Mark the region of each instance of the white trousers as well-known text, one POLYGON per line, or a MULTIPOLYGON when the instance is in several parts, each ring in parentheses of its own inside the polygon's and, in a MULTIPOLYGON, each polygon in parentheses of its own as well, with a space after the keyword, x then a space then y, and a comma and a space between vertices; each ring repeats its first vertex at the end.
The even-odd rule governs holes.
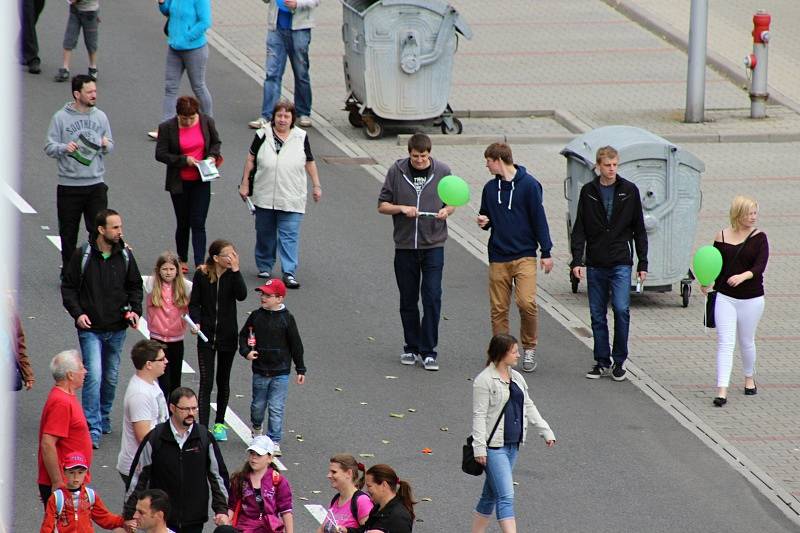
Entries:
POLYGON ((746 378, 754 375, 756 358, 755 333, 764 309, 765 302, 763 296, 750 299, 736 299, 717 293, 715 305, 715 317, 717 333, 717 387, 729 387, 733 355, 737 338, 741 354, 743 374, 746 378))

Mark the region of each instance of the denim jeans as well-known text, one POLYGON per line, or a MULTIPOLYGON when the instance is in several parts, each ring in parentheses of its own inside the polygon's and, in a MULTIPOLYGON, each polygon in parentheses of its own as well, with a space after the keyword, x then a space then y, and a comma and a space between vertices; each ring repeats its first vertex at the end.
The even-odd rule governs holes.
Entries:
POLYGON ((126 337, 126 330, 112 331, 102 331, 78 329, 78 336, 82 354, 83 363, 87 370, 86 376, 82 390, 82 405, 89 427, 92 440, 99 443, 102 433, 109 433, 111 429, 110 415, 117 385, 121 351, 126 337))
POLYGON ((165 94, 163 102, 162 115, 164 121, 176 116, 176 103, 182 75, 185 69, 187 73, 191 88, 200 104, 200 111, 209 116, 213 116, 213 105, 212 98, 205 81, 206 69, 209 53, 208 44, 198 48, 189 50, 176 50, 168 46, 167 51, 165 71, 165 94))
POLYGON ((594 344, 593 352, 595 361, 601 366, 607 367, 611 366, 611 360, 617 363, 623 363, 628 357, 628 339, 630 319, 630 313, 629 308, 632 267, 628 265, 620 265, 606 268, 587 267, 587 279, 589 303, 594 344), (614 331, 613 350, 609 344, 609 335, 607 319, 607 310, 610 297, 614 318, 614 331))
POLYGON ((252 387, 252 400, 250 408, 251 425, 256 426, 262 426, 267 408, 268 410, 268 426, 265 433, 273 442, 277 443, 281 441, 284 410, 288 389, 289 375, 265 376, 253 372, 252 387))
POLYGON ((487 448, 487 463, 485 469, 485 481, 481 496, 476 507, 476 512, 485 516, 490 516, 494 510, 498 521, 514 517, 514 490, 512 473, 519 449, 518 444, 509 444, 497 449, 487 448))
POLYGON ((395 274, 400 296, 400 312, 404 333, 404 351, 419 354, 424 358, 428 356, 437 357, 436 347, 438 343, 438 327, 440 318, 442 287, 442 276, 444 260, 444 247, 438 247, 424 250, 396 249, 394 261, 395 274), (423 314, 421 321, 418 303, 421 293, 423 314))
POLYGON ((278 28, 268 31, 266 41, 267 56, 266 63, 266 75, 263 87, 263 95, 261 116, 267 119, 271 119, 274 107, 280 97, 281 91, 281 82, 286 67, 287 55, 290 62, 295 80, 294 93, 294 100, 297 116, 310 116, 312 101, 311 86, 309 74, 309 58, 308 54, 311 37, 311 29, 292 30, 287 28, 278 28))
POLYGON ((299 256, 299 239, 301 223, 303 219, 303 213, 292 212, 256 207, 255 220, 256 237, 255 252, 255 260, 259 272, 271 272, 276 259, 276 249, 280 256, 283 273, 295 274, 298 266, 299 256))

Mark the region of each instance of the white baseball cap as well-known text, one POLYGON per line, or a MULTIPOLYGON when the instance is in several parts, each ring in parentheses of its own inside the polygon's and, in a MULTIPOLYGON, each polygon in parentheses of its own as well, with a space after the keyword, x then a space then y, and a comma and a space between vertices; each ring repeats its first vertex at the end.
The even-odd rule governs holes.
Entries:
POLYGON ((253 451, 262 456, 267 454, 272 455, 274 452, 275 446, 272 440, 267 436, 262 435, 254 438, 247 449, 249 451, 253 451))

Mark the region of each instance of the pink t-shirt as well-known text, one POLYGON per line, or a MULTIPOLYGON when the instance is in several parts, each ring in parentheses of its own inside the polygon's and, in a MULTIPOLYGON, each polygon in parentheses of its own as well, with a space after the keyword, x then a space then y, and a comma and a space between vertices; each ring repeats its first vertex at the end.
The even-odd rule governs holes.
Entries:
MULTIPOLYGON (((328 533, 335 532, 334 524, 329 518, 331 513, 336 521, 336 525, 344 527, 359 527, 358 521, 351 513, 351 503, 349 499, 340 506, 338 498, 330 508, 329 513, 324 522, 323 527, 323 532, 328 533)), ((357 502, 357 508, 358 518, 364 518, 368 516, 373 507, 373 503, 367 495, 359 495, 357 502)))
MULTIPOLYGON (((187 128, 179 127, 179 141, 181 153, 186 156, 190 156, 200 161, 204 158, 204 152, 205 144, 199 119, 196 124, 187 128)), ((196 181, 200 179, 199 170, 193 165, 182 167, 180 173, 181 179, 185 181, 196 181)))

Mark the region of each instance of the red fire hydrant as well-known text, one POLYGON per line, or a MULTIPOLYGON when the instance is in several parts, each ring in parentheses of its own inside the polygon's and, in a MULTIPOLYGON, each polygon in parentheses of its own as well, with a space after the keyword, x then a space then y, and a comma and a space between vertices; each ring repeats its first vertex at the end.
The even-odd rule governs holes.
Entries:
POLYGON ((766 103, 768 99, 767 71, 768 59, 768 44, 770 37, 771 16, 765 10, 759 10, 753 17, 754 28, 752 33, 753 39, 753 53, 747 56, 744 61, 746 68, 751 71, 751 82, 749 95, 751 100, 751 118, 766 118, 766 103))

